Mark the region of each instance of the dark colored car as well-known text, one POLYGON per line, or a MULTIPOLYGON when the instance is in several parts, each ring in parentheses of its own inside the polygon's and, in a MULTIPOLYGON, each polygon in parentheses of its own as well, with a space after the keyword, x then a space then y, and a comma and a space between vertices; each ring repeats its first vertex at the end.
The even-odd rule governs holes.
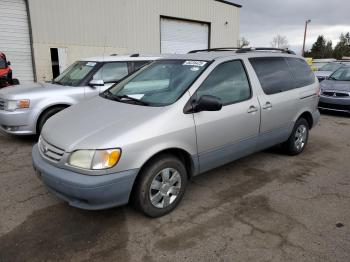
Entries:
POLYGON ((345 66, 347 67, 342 67, 337 70, 325 80, 320 84, 321 88, 321 95, 319 103, 319 108, 322 109, 350 113, 350 66, 345 66))

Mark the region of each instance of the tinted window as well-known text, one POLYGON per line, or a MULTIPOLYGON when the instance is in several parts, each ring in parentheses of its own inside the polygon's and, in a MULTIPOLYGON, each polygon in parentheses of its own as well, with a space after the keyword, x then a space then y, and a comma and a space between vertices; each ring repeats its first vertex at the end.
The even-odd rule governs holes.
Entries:
POLYGON ((0 58, 0 69, 6 69, 7 68, 6 61, 0 58))
POLYGON ((297 87, 301 87, 313 84, 315 80, 315 78, 314 74, 311 69, 311 68, 303 59, 297 58, 286 58, 287 61, 291 69, 296 82, 297 87))
POLYGON ((127 62, 115 62, 111 63, 106 63, 97 71, 93 77, 93 79, 98 80, 102 80, 107 83, 110 82, 116 82, 124 77, 128 75, 128 69, 127 62))
POLYGON ((215 96, 215 97, 219 98, 224 105, 238 102, 246 100, 251 97, 251 92, 249 82, 244 68, 241 61, 231 61, 219 65, 213 70, 197 91, 197 97, 205 95, 215 96))
POLYGON ((260 57, 258 58, 251 58, 249 59, 257 75, 263 90, 265 94, 270 95, 290 90, 296 87, 293 79, 288 65, 284 58, 276 57, 260 57))

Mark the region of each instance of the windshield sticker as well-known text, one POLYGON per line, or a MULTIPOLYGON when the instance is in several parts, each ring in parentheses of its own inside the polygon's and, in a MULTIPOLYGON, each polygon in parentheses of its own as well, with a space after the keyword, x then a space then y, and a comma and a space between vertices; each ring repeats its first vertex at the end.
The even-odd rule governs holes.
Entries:
POLYGON ((197 71, 201 69, 198 67, 193 67, 192 66, 191 71, 197 71))
POLYGON ((201 61, 186 61, 182 64, 185 65, 191 66, 195 66, 204 67, 202 66, 206 65, 207 62, 201 61))
POLYGON ((145 95, 143 94, 131 94, 127 96, 137 99, 140 99, 138 100, 143 99, 141 98, 145 95))
POLYGON ((89 62, 85 65, 87 66, 94 67, 96 64, 96 62, 89 62))

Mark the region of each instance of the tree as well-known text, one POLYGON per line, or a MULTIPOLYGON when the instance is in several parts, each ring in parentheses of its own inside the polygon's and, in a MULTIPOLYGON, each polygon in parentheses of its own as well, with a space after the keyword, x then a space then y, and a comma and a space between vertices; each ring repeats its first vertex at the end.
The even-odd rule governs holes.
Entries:
POLYGON ((249 46, 250 42, 244 37, 242 37, 239 42, 239 47, 242 48, 248 46, 249 46))
POLYGON ((315 43, 312 45, 311 50, 311 56, 315 59, 324 58, 324 54, 326 49, 326 41, 323 35, 319 35, 315 43))
POLYGON ((278 35, 274 37, 271 43, 271 46, 275 48, 279 48, 284 49, 289 47, 288 41, 286 37, 284 36, 278 35))
POLYGON ((350 56, 350 43, 349 45, 350 38, 350 34, 349 32, 345 34, 343 32, 340 36, 340 40, 335 47, 333 53, 333 57, 337 59, 341 59, 346 56, 350 56))

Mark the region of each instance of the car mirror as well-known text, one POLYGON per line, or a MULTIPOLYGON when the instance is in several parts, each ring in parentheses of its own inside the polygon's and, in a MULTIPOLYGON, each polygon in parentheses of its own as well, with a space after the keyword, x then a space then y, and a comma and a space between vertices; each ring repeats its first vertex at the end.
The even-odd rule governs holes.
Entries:
POLYGON ((223 105, 218 97, 208 95, 204 95, 200 97, 198 101, 194 100, 190 101, 189 102, 185 107, 184 109, 184 113, 195 113, 203 111, 219 111, 221 110, 223 105))
POLYGON ((11 64, 11 62, 9 61, 7 61, 7 65, 10 66, 11 64))
POLYGON ((104 81, 102 80, 98 80, 94 79, 90 81, 89 84, 90 87, 103 86, 104 86, 104 81))

